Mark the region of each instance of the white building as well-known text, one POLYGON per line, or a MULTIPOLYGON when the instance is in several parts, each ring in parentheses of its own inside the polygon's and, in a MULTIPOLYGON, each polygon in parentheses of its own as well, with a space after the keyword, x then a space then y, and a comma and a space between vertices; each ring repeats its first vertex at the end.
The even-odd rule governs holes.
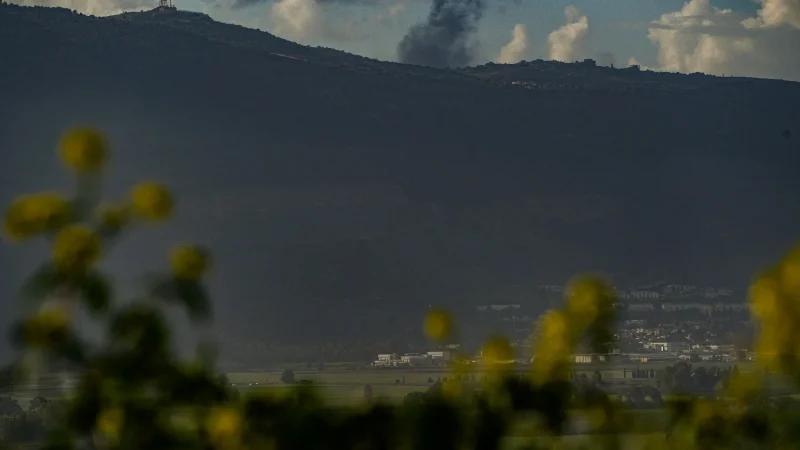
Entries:
POLYGON ((451 351, 428 351, 427 356, 431 358, 432 362, 436 363, 440 363, 449 362, 451 359, 451 351))
POLYGON ((644 347, 652 349, 658 352, 672 352, 687 351, 690 349, 690 345, 688 343, 675 341, 664 341, 660 342, 651 342, 644 344, 644 347))
POLYGON ((577 354, 573 356, 575 364, 590 364, 596 362, 606 362, 606 355, 584 354, 577 354))
POLYGON ((400 357, 400 363, 414 366, 427 365, 431 364, 432 360, 426 353, 425 355, 419 354, 408 354, 400 357))
POLYGON ((397 354, 392 353, 392 354, 377 354, 377 360, 372 363, 373 366, 396 366, 400 363, 400 359, 397 354))

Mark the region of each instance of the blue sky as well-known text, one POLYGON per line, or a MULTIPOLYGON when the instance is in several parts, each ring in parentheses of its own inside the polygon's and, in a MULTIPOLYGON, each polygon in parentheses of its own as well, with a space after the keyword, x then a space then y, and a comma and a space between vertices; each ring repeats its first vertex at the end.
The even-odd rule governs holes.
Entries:
MULTIPOLYGON (((591 35, 587 45, 587 57, 600 52, 613 52, 618 64, 623 64, 632 56, 644 65, 655 66, 657 50, 647 37, 647 29, 641 25, 659 18, 662 14, 680 10, 685 0, 522 0, 516 3, 506 0, 487 0, 489 7, 476 37, 480 42, 479 62, 489 61, 496 56, 500 48, 509 41, 513 26, 518 23, 526 24, 529 37, 529 59, 546 58, 547 35, 565 23, 564 10, 569 4, 575 6, 590 19, 591 35)), ((424 20, 430 4, 429 0, 405 0, 406 9, 391 20, 378 25, 370 24, 370 18, 385 12, 388 2, 375 6, 358 5, 329 7, 324 11, 333 21, 354 23, 359 35, 358 39, 340 39, 322 36, 295 39, 307 44, 322 45, 384 60, 395 60, 395 46, 411 24, 424 20)), ((268 31, 274 31, 274 24, 270 19, 271 0, 254 6, 233 10, 225 8, 205 8, 206 12, 219 21, 236 23, 268 31)), ((713 6, 732 9, 748 16, 754 15, 759 6, 752 0, 714 0, 713 6)), ((200 11, 205 10, 201 0, 175 0, 179 8, 200 11)))

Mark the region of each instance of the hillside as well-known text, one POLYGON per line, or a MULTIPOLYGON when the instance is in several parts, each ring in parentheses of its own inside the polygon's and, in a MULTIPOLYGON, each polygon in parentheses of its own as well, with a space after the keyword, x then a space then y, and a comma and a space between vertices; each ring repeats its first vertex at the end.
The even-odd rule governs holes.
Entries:
MULTIPOLYGON (((582 270, 602 270, 631 285, 664 279, 677 284, 742 287, 754 271, 797 239, 800 100, 800 83, 655 73, 538 61, 508 66, 489 65, 461 70, 439 70, 375 61, 334 50, 301 46, 262 32, 215 22, 205 15, 181 12, 128 14, 110 18, 85 17, 65 10, 1 5, 0 10, 0 142, 2 153, 0 200, 22 190, 40 189, 62 178, 55 167, 41 167, 63 126, 90 121, 108 130, 116 144, 114 191, 145 173, 169 179, 184 202, 177 229, 152 231, 157 245, 185 236, 210 243, 221 263, 214 286, 223 323, 247 334, 280 340, 369 337, 401 330, 431 302, 462 306, 507 301, 536 303, 538 285, 563 283, 569 275, 582 270)), ((117 250, 114 268, 129 271, 153 265, 152 246, 136 242, 117 250)), ((10 295, 22 274, 18 250, 1 253, 3 294, 10 295)))

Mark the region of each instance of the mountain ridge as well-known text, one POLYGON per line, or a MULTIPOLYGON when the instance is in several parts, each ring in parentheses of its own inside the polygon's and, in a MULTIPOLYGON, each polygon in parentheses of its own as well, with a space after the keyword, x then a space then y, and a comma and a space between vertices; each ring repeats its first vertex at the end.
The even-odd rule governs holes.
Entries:
MULTIPOLYGON (((149 255, 185 235, 208 244, 220 261, 214 292, 224 323, 265 332, 265 339, 291 340, 296 332, 310 339, 389 332, 398 317, 416 318, 429 303, 462 306, 498 302, 502 286, 519 286, 535 304, 537 285, 561 283, 576 272, 595 270, 611 274, 623 284, 637 285, 639 280, 668 279, 681 284, 744 286, 756 270, 779 255, 796 238, 799 148, 792 129, 800 122, 800 83, 630 71, 577 64, 538 62, 444 70, 380 62, 336 52, 286 44, 323 62, 286 58, 296 55, 261 42, 288 43, 256 30, 246 31, 252 41, 237 40, 243 29, 215 22, 152 24, 146 16, 94 18, 58 10, 4 5, 0 7, 0 87, 0 148, 4 149, 2 199, 64 179, 54 167, 43 167, 61 130, 75 123, 92 123, 107 131, 116 148, 111 190, 123 193, 126 185, 144 175, 167 179, 185 206, 174 227, 122 246, 111 268, 134 272, 159 262, 149 255), (212 215, 214 195, 229 209, 212 215), (356 317, 361 310, 376 310, 386 316, 356 317), (537 86, 518 85, 515 81, 537 82, 537 86)), ((15 249, 0 256, 8 296, 24 272, 15 249)))

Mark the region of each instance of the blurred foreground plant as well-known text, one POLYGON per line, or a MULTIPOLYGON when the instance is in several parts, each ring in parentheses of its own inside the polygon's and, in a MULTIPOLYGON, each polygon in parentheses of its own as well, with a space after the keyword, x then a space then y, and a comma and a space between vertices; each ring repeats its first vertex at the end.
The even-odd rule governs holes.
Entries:
MULTIPOLYGON (((566 286, 565 305, 544 314, 533 337, 534 357, 529 373, 513 371, 514 347, 506 338, 494 336, 483 345, 481 367, 473 367, 465 355, 456 355, 451 381, 435 384, 427 394, 416 393, 402 407, 370 402, 363 407, 339 408, 327 405, 310 385, 240 396, 216 373, 212 359, 182 360, 171 351, 171 327, 160 308, 165 302, 181 305, 195 322, 210 320, 211 308, 203 281, 212 265, 210 254, 199 245, 178 244, 168 258, 169 270, 152 277, 143 296, 122 303, 114 301, 113 284, 97 266, 115 241, 136 227, 169 219, 176 203, 164 185, 150 180, 132 188, 128 199, 100 205, 100 175, 110 156, 107 140, 95 130, 83 128, 66 133, 59 145, 59 156, 75 177, 76 190, 70 197, 51 191, 19 197, 7 208, 3 225, 5 235, 13 242, 25 242, 40 236, 51 243, 51 257, 24 283, 23 298, 37 306, 36 311, 18 322, 12 337, 22 353, 45 355, 50 362, 66 362, 79 377, 62 418, 51 428, 47 449, 97 448, 118 449, 338 449, 491 450, 508 447, 514 437, 526 448, 570 448, 584 443, 561 439, 581 418, 594 433, 588 448, 620 448, 635 413, 622 408, 601 387, 599 375, 592 384, 573 379, 572 356, 580 345, 588 345, 596 355, 610 358, 614 340, 615 298, 612 286, 599 276, 577 277, 566 286), (77 332, 74 321, 80 308, 104 320, 107 334, 101 346, 88 344, 77 332)), ((640 444, 646 448, 767 448, 800 440, 789 418, 779 423, 767 407, 761 377, 749 373, 729 379, 723 400, 674 399, 671 403, 672 419, 668 441, 664 434, 640 444)), ((791 324, 800 317, 800 251, 795 251, 756 282, 751 294, 755 315, 762 321, 758 362, 783 374, 800 376, 799 337, 791 324)), ((424 333, 435 342, 447 343, 455 341, 455 323, 445 308, 433 309, 423 322, 424 333)))

